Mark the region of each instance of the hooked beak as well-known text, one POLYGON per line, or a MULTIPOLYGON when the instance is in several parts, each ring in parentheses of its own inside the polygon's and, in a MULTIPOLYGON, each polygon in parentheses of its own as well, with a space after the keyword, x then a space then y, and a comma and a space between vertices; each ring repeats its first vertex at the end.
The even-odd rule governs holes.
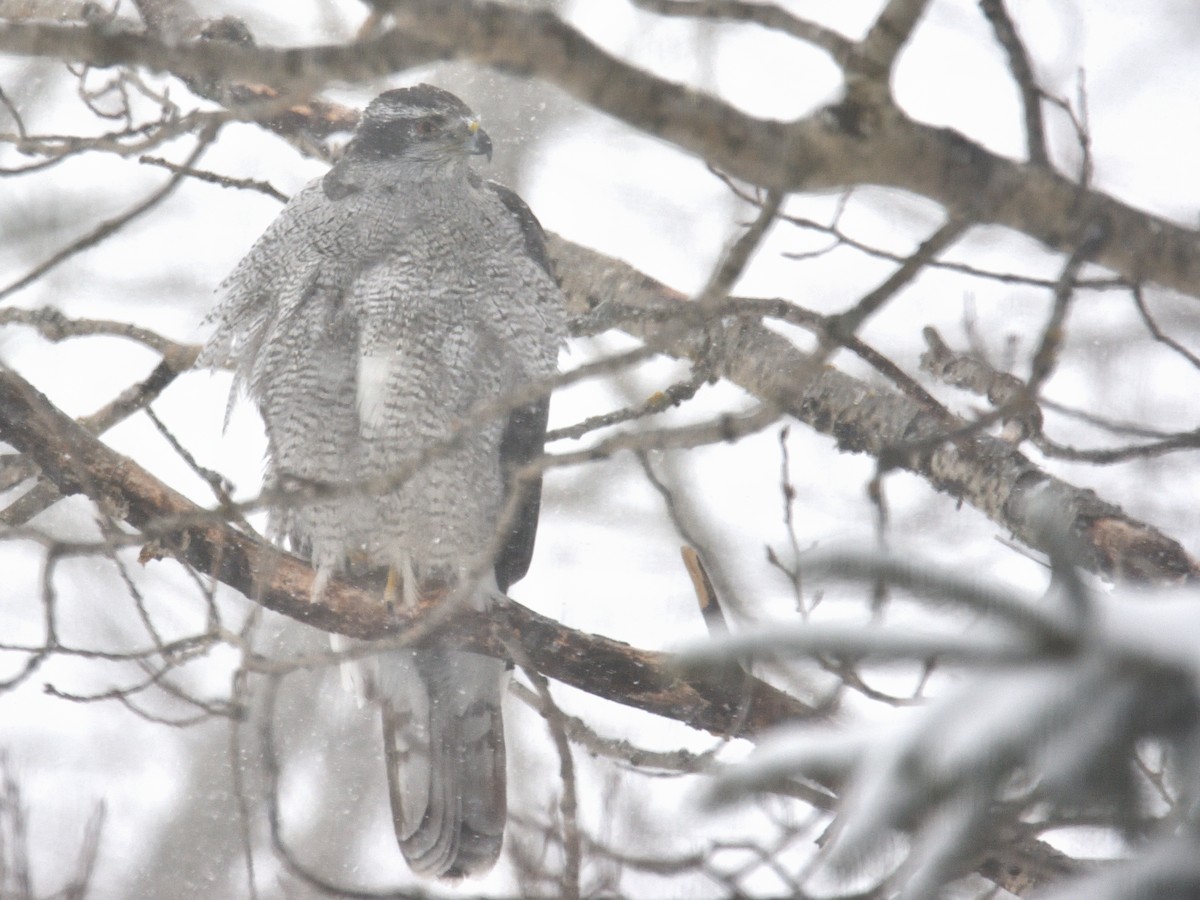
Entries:
POLYGON ((478 120, 472 120, 468 126, 470 135, 467 141, 467 151, 473 155, 486 155, 489 163, 492 159, 493 145, 489 136, 480 126, 478 120))

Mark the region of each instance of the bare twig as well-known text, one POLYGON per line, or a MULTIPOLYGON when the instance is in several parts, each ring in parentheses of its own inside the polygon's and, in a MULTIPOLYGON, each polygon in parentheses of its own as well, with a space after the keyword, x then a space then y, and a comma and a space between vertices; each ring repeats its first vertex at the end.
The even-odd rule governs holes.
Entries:
POLYGON ((561 788, 559 807, 563 825, 562 841, 564 861, 559 894, 565 900, 579 900, 581 893, 580 875, 581 867, 581 844, 578 817, 577 785, 573 760, 564 716, 552 697, 547 680, 524 659, 520 648, 513 646, 518 664, 532 685, 539 699, 539 709, 545 719, 558 755, 560 764, 559 777, 561 788))
POLYGON ((759 206, 759 213, 751 224, 727 250, 711 274, 707 283, 695 299, 698 306, 707 307, 725 299, 776 219, 783 197, 782 193, 772 190, 759 206))
POLYGON ((781 32, 812 44, 826 51, 840 66, 856 51, 854 43, 840 34, 819 24, 799 17, 774 4, 742 2, 738 0, 634 0, 635 5, 664 16, 712 19, 753 24, 781 32))
MULTIPOLYGON (((723 738, 711 749, 698 754, 683 750, 656 751, 633 745, 627 740, 608 738, 599 734, 582 720, 560 710, 561 722, 568 738, 582 747, 591 755, 605 757, 642 771, 655 769, 672 774, 690 774, 705 771, 712 762, 718 749, 728 743, 723 738)), ((525 703, 542 713, 543 701, 538 693, 516 681, 511 681, 508 690, 525 703)))
MULTIPOLYGON (((35 309, 11 308, 0 310, 0 325, 22 325, 34 328, 46 340, 54 343, 73 338, 93 336, 109 336, 127 338, 164 355, 170 353, 186 355, 185 346, 170 340, 148 329, 124 322, 105 320, 70 318, 54 307, 47 306, 35 309)), ((194 360, 195 350, 191 353, 194 360)))
POLYGON ((279 793, 281 769, 275 736, 274 717, 280 678, 270 676, 263 687, 264 706, 259 727, 259 734, 265 772, 268 823, 273 849, 289 872, 307 885, 326 895, 357 900, 427 900, 431 895, 419 889, 392 889, 369 890, 333 882, 318 874, 300 860, 285 839, 279 793))
MULTIPOLYGON (((11 296, 72 257, 100 243, 117 232, 127 224, 155 207, 173 192, 186 176, 175 173, 164 185, 135 206, 118 216, 103 222, 85 236, 64 247, 12 283, 0 289, 0 302, 11 296)), ((203 153, 218 135, 219 125, 213 125, 206 128, 200 136, 196 146, 189 155, 184 165, 189 168, 203 153)))
POLYGON ((709 376, 701 369, 690 375, 686 380, 672 384, 662 390, 656 391, 641 404, 590 417, 574 425, 548 431, 546 437, 546 443, 569 439, 576 439, 596 430, 654 415, 680 405, 691 398, 707 381, 709 376))
POLYGON ((248 178, 238 179, 205 170, 182 166, 161 158, 144 155, 137 159, 140 163, 164 168, 174 173, 188 176, 209 183, 216 184, 222 187, 257 191, 284 203, 290 199, 267 182, 248 178))
POLYGON ((901 289, 912 281, 933 258, 959 239, 969 227, 969 222, 950 218, 917 248, 883 283, 863 297, 852 307, 829 319, 828 328, 831 339, 839 342, 854 335, 865 320, 876 312, 901 289))
POLYGON ((1200 369, 1200 357, 1162 331, 1153 317, 1148 307, 1143 289, 1140 284, 1136 284, 1131 287, 1131 293, 1139 313, 1148 329, 1156 341, 1162 343, 1177 353, 1185 359, 1194 367, 1200 369))
POLYGON ((1042 331, 1042 337, 1031 362, 1030 373, 1026 386, 1030 397, 1036 398, 1042 386, 1052 373, 1057 362, 1058 352, 1065 336, 1064 327, 1067 311, 1074 295, 1076 275, 1107 236, 1105 229, 1098 224, 1085 226, 1076 248, 1065 262, 1055 289, 1052 311, 1042 331))
POLYGON ((996 38, 1006 53, 1010 71, 1021 95, 1025 124, 1027 153, 1030 163, 1043 166, 1049 164, 1044 121, 1041 108, 1043 93, 1037 83, 1027 51, 1012 18, 1005 7, 1003 0, 979 0, 980 7, 991 25, 996 38))
MULTIPOLYGON (((1098 449, 1083 449, 1059 444, 1044 433, 1042 415, 1038 405, 1029 405, 1022 402, 1028 391, 1026 384, 1011 374, 996 371, 984 360, 974 355, 954 354, 933 328, 925 328, 925 335, 928 347, 921 359, 922 367, 941 381, 986 397, 999 411, 1002 418, 1019 423, 1021 429, 1010 437, 1015 441, 1030 439, 1047 457, 1099 464, 1114 464, 1140 458, 1148 458, 1179 450, 1200 448, 1200 429, 1172 434, 1151 431, 1124 425, 1117 430, 1155 437, 1154 441, 1129 446, 1098 449)), ((1110 421, 1077 411, 1067 411, 1067 413, 1104 427, 1113 427, 1110 421)), ((1061 410, 1061 406, 1039 398, 1038 404, 1061 410)))

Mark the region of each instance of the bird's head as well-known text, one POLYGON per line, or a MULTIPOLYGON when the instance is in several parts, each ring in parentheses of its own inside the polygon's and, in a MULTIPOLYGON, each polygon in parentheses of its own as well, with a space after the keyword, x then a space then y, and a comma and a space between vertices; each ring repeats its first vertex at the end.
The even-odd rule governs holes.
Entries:
POLYGON ((426 84, 413 87, 387 91, 376 98, 366 108, 352 142, 351 151, 361 159, 380 161, 401 160, 436 164, 462 162, 472 155, 485 155, 491 160, 492 142, 480 125, 478 117, 456 96, 442 89, 426 84))

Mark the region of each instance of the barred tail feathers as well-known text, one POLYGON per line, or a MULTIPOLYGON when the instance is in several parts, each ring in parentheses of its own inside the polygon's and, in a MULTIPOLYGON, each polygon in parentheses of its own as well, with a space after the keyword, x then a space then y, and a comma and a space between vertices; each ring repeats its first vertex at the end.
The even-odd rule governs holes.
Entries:
POLYGON ((501 849, 506 813, 505 750, 500 706, 504 681, 504 663, 490 658, 458 650, 397 651, 380 658, 383 733, 390 797, 397 840, 408 863, 416 874, 453 878, 481 874, 493 866, 501 849))

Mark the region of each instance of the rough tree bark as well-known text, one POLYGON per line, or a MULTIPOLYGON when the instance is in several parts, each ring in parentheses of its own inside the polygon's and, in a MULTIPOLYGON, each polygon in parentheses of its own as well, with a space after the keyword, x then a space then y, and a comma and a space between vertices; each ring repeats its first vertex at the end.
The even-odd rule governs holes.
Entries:
MULTIPOLYGON (((420 623, 437 604, 435 599, 419 609, 388 613, 373 593, 334 579, 318 603, 311 600, 314 572, 304 562, 242 533, 159 481, 131 460, 106 447, 95 436, 55 408, 43 394, 11 370, 0 370, 0 437, 29 456, 63 495, 85 494, 107 514, 141 530, 147 542, 142 552, 143 563, 168 555, 234 588, 267 608, 317 628, 365 640, 401 635, 420 623)), ((740 683, 682 671, 667 654, 636 649, 626 644, 564 627, 509 600, 489 615, 461 609, 439 627, 469 647, 504 658, 514 643, 541 672, 600 697, 653 712, 720 735, 752 733, 790 718, 810 718, 816 711, 799 700, 751 677, 740 683)))

